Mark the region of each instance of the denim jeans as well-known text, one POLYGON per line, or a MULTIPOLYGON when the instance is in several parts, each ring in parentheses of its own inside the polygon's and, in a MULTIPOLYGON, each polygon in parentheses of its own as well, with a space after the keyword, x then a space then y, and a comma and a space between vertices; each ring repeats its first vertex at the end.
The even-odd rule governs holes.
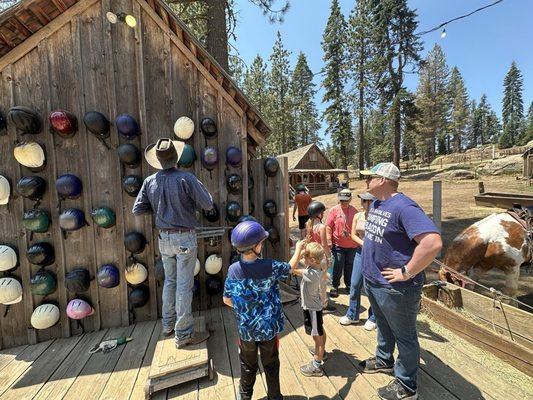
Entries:
POLYGON ((176 339, 182 339, 190 336, 193 332, 192 300, 193 296, 194 278, 194 270, 197 254, 197 240, 195 231, 179 233, 160 232, 159 237, 159 248, 162 258, 165 275, 162 297, 162 320, 163 328, 167 330, 174 326, 176 339))
POLYGON ((332 250, 333 255, 334 259, 333 268, 332 284, 333 288, 338 289, 340 282, 341 276, 345 275, 344 276, 344 282, 346 287, 349 288, 351 285, 351 278, 354 259, 355 253, 356 248, 343 248, 334 246, 332 250))
MULTIPOLYGON (((362 248, 358 247, 356 250, 354 259, 351 279, 349 308, 346 314, 347 317, 352 320, 358 320, 359 318, 361 302, 361 293, 363 285, 362 264, 362 248)), ((372 311, 372 307, 369 307, 368 312, 368 319, 375 322, 375 317, 372 311)))
POLYGON ((368 296, 376 318, 377 330, 377 340, 376 357, 388 366, 394 365, 394 373, 396 378, 407 388, 413 391, 417 390, 417 373, 419 365, 420 349, 416 328, 416 321, 421 298, 421 284, 402 288, 389 288, 377 285, 365 280, 365 289, 368 296), (393 355, 396 344, 398 348, 398 357, 395 363, 393 355))

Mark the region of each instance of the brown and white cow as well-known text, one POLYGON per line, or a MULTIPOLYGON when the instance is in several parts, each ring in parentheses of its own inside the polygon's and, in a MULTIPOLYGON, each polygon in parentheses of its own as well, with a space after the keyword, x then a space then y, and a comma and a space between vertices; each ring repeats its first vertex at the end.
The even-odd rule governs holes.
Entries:
MULTIPOLYGON (((527 232, 523 225, 506 212, 491 215, 475 223, 464 230, 455 238, 447 249, 443 261, 445 265, 461 273, 466 274, 472 279, 477 281, 476 275, 495 268, 503 271, 506 276, 506 285, 502 292, 514 297, 518 288, 518 281, 522 264, 531 260, 528 248, 527 232)), ((440 279, 461 284, 457 279, 441 268, 439 275, 440 279)))

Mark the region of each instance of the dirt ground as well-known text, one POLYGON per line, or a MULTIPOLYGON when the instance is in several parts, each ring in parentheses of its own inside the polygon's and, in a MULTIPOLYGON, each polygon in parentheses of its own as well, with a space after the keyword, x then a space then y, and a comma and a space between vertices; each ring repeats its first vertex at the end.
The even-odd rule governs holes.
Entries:
MULTIPOLYGON (((468 226, 493 213, 503 211, 502 209, 475 206, 474 195, 478 193, 478 182, 483 180, 486 192, 500 192, 533 193, 533 186, 526 186, 525 182, 506 175, 505 177, 484 177, 480 180, 442 181, 442 231, 445 250, 454 237, 468 226)), ((432 217, 432 189, 433 183, 430 179, 431 173, 426 174, 419 174, 415 177, 402 180, 399 190, 412 198, 432 217)), ((533 306, 533 275, 531 269, 522 268, 519 284, 519 299, 533 306)), ((479 283, 502 290, 504 283, 504 274, 494 270, 480 278, 479 283)), ((324 203, 328 209, 338 203, 336 193, 314 197, 324 203)), ((354 194, 365 191, 366 185, 364 181, 355 180, 350 182, 350 188, 354 194)), ((291 237, 299 237, 297 223, 292 221, 292 208, 290 214, 291 237)), ((429 272, 427 276, 429 281, 437 279, 437 273, 429 272)), ((354 196, 353 204, 357 209, 360 203, 354 196)))

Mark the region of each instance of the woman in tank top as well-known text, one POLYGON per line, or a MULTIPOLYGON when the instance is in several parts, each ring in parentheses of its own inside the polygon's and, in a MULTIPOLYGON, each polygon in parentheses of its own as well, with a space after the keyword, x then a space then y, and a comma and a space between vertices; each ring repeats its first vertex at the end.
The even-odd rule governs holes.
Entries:
MULTIPOLYGON (((343 325, 348 325, 358 323, 359 319, 361 301, 361 290, 363 285, 362 264, 362 251, 364 239, 366 218, 371 204, 375 199, 370 193, 366 192, 358 195, 361 200, 362 211, 356 214, 352 225, 351 238, 360 245, 357 249, 352 270, 349 307, 345 316, 341 317, 338 321, 343 325)), ((371 330, 376 329, 375 318, 369 306, 368 314, 368 318, 363 327, 367 330, 371 330)))

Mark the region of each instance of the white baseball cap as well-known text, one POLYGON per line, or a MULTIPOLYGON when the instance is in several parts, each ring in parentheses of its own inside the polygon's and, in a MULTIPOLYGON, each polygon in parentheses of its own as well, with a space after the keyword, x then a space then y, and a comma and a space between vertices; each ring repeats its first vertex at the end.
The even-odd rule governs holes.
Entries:
POLYGON ((350 190, 348 189, 342 189, 338 194, 338 199, 341 201, 350 201, 352 198, 352 194, 350 190))
POLYGON ((374 175, 380 176, 397 182, 400 178, 400 171, 396 165, 390 162, 383 162, 379 163, 370 169, 361 171, 360 172, 361 175, 369 176, 374 175))

